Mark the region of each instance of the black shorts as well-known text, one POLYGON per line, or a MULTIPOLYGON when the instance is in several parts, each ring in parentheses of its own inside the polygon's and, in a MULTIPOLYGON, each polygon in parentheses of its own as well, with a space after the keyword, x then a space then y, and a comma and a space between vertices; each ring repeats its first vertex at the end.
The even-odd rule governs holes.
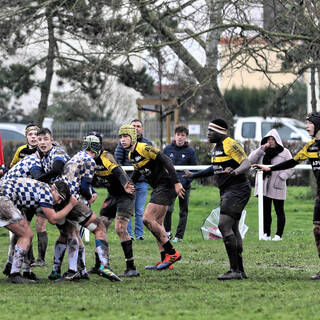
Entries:
POLYGON ((314 206, 313 223, 313 224, 318 225, 320 225, 320 200, 318 195, 317 195, 314 206))
POLYGON ((248 182, 243 183, 230 186, 223 190, 220 190, 220 214, 224 214, 230 216, 236 220, 240 220, 242 212, 249 200, 251 193, 251 188, 248 182))
POLYGON ((177 195, 175 191, 175 189, 173 185, 161 184, 152 190, 151 195, 149 203, 152 203, 160 205, 169 206, 175 199, 177 195))
POLYGON ((123 195, 119 196, 110 196, 105 199, 103 206, 100 211, 100 216, 102 216, 108 218, 108 220, 113 220, 116 216, 119 217, 129 220, 133 214, 134 209, 135 205, 135 197, 126 195, 123 195))

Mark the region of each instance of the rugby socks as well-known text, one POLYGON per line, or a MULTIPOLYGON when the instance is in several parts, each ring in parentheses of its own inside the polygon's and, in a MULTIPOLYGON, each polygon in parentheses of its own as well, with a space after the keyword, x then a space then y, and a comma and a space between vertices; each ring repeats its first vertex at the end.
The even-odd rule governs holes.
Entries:
POLYGON ((121 242, 121 245, 124 253, 126 264, 127 269, 135 270, 136 268, 134 264, 133 252, 132 247, 132 240, 126 240, 128 241, 121 242))
POLYGON ((79 252, 79 243, 77 237, 75 237, 67 240, 67 250, 68 254, 69 270, 75 271, 76 273, 77 269, 77 265, 79 252))
POLYGON ((170 255, 175 254, 176 251, 175 250, 172 245, 170 241, 167 241, 167 242, 163 244, 163 247, 165 251, 165 253, 170 255))
POLYGON ((237 242, 236 238, 234 234, 228 236, 223 238, 223 239, 226 249, 229 259, 230 264, 230 268, 235 271, 236 271, 239 269, 238 262, 238 257, 237 242))
POLYGON ((78 262, 78 269, 81 275, 87 273, 85 262, 85 249, 84 245, 79 245, 79 249, 78 262))
POLYGON ((45 260, 46 250, 47 252, 48 240, 48 236, 46 231, 42 232, 38 232, 37 234, 38 240, 38 259, 45 260))
POLYGON ((106 241, 102 240, 95 240, 96 249, 101 265, 105 267, 110 267, 109 262, 109 249, 108 244, 106 241))
POLYGON ((57 241, 56 241, 55 245, 54 254, 54 259, 53 270, 59 272, 57 273, 61 273, 61 267, 62 263, 65 253, 67 246, 67 245, 68 244, 57 241))
POLYGON ((99 269, 101 264, 98 253, 96 251, 95 254, 95 266, 98 270, 99 269))
POLYGON ((11 270, 11 274, 18 273, 20 273, 20 270, 25 257, 27 253, 28 252, 24 250, 17 245, 15 245, 13 260, 11 270))
POLYGON ((160 253, 161 257, 161 261, 164 261, 166 253, 164 252, 166 251, 161 251, 160 253))
POLYGON ((12 264, 15 248, 15 246, 17 242, 17 236, 15 234, 11 234, 10 237, 10 241, 8 251, 8 256, 7 263, 11 263, 12 264))

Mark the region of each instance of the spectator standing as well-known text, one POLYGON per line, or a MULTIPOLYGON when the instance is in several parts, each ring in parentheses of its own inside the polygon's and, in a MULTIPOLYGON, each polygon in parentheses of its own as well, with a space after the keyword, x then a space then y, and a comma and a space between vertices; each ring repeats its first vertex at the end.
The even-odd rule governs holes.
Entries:
MULTIPOLYGON (((286 198, 286 192, 287 188, 286 181, 294 172, 293 168, 281 171, 269 171, 263 173, 263 203, 264 225, 264 233, 263 240, 271 240, 271 232, 272 217, 271 212, 273 203, 277 217, 277 230, 275 235, 272 239, 274 241, 281 241, 286 221, 284 207, 284 202, 286 198)), ((284 148, 280 137, 276 129, 271 129, 264 137, 261 141, 261 146, 249 155, 249 161, 253 164, 255 163, 271 165, 275 165, 284 161, 292 159, 290 151, 286 148, 284 148)), ((258 193, 258 181, 256 176, 255 189, 255 197, 258 193)))
MULTIPOLYGON (((165 147, 163 152, 171 159, 174 165, 197 165, 197 160, 196 155, 194 150, 187 141, 189 131, 184 125, 180 125, 175 128, 174 141, 170 144, 165 147)), ((173 242, 178 242, 183 239, 187 223, 188 213, 188 208, 191 185, 192 180, 185 177, 183 177, 184 173, 183 171, 177 171, 178 178, 182 185, 185 190, 184 198, 179 198, 179 221, 173 242)), ((174 210, 175 199, 169 206, 165 217, 164 224, 165 229, 170 239, 172 236, 171 232, 172 220, 172 214, 174 210)))
MULTIPOLYGON (((135 221, 134 232, 136 240, 144 240, 143 219, 142 220, 147 195, 148 185, 143 174, 135 185, 136 198, 135 205, 135 221)), ((124 149, 119 140, 119 142, 115 150, 115 157, 119 164, 123 166, 130 166, 132 165, 128 158, 129 149, 124 149)), ((136 128, 137 134, 137 142, 142 142, 147 144, 152 145, 151 141, 143 137, 143 126, 142 121, 138 119, 133 119, 130 124, 136 128)), ((130 218, 127 229, 130 236, 133 241, 134 239, 132 229, 132 223, 130 218)))

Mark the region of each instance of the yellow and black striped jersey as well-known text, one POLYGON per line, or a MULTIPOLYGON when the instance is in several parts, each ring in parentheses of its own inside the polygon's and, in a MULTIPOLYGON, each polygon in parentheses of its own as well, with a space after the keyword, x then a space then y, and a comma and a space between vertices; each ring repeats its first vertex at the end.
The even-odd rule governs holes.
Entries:
POLYGON ((231 185, 240 183, 247 180, 246 174, 242 174, 235 176, 229 174, 223 173, 225 168, 230 167, 236 169, 244 159, 247 159, 247 156, 242 147, 239 143, 230 137, 226 137, 223 141, 217 143, 214 147, 212 152, 211 163, 213 168, 215 180, 219 188, 231 185))
POLYGON ((17 150, 10 164, 10 168, 12 168, 12 167, 26 156, 30 155, 36 152, 37 151, 37 147, 30 148, 27 143, 24 145, 20 146, 17 150))
POLYGON ((320 184, 320 141, 319 141, 314 138, 306 144, 304 146, 293 158, 296 161, 300 163, 301 162, 308 159, 310 163, 318 185, 320 184))
POLYGON ((162 163, 158 157, 161 151, 157 148, 153 146, 146 143, 138 142, 132 152, 129 152, 128 159, 133 164, 134 170, 140 172, 138 173, 143 174, 147 182, 154 188, 160 183, 171 183, 172 179, 162 163))
POLYGON ((122 195, 127 194, 123 186, 129 179, 126 173, 121 167, 114 157, 111 153, 105 150, 101 154, 98 158, 95 159, 96 164, 95 171, 95 175, 94 179, 97 183, 106 187, 110 195, 122 195))

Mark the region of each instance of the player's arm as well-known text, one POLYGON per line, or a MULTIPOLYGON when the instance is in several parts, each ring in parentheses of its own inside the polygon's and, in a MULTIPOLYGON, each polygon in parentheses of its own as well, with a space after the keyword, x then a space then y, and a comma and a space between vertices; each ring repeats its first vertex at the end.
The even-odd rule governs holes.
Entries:
POLYGON ((21 160, 19 156, 21 149, 21 147, 19 147, 16 151, 14 156, 10 164, 9 168, 11 168, 17 163, 21 160))
POLYGON ((192 179, 196 179, 199 178, 208 177, 214 175, 214 170, 212 165, 207 168, 194 173, 188 170, 183 170, 184 172, 183 178, 184 177, 192 179))
POLYGON ((47 183, 52 179, 62 175, 65 163, 65 161, 61 160, 56 160, 53 162, 52 169, 46 173, 43 174, 36 179, 47 183))
POLYGON ((130 194, 133 194, 135 189, 134 190, 134 186, 130 184, 130 179, 123 169, 119 166, 117 166, 112 169, 112 172, 117 178, 126 192, 130 194))
POLYGON ((46 217, 51 224, 55 224, 62 220, 62 219, 66 217, 76 204, 77 202, 77 200, 72 194, 68 203, 64 208, 57 212, 52 208, 44 206, 41 206, 41 208, 46 217))

